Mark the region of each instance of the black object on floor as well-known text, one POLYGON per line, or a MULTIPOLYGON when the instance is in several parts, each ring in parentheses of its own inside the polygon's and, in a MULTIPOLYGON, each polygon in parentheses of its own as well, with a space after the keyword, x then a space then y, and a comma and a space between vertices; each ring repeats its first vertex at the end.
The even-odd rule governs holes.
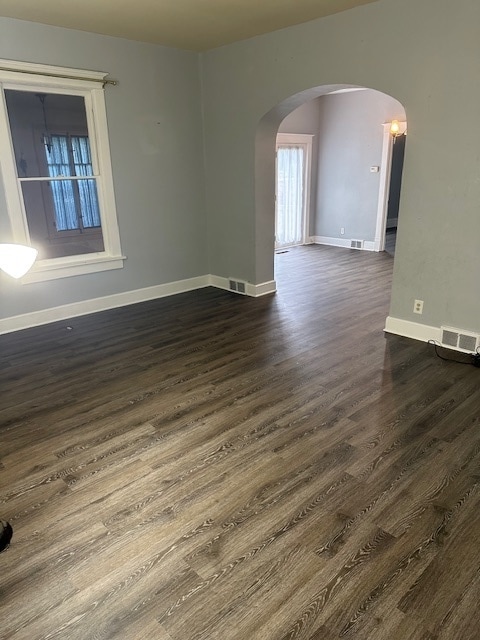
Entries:
POLYGON ((9 545, 13 534, 13 530, 11 526, 8 522, 0 521, 0 552, 6 549, 9 545))

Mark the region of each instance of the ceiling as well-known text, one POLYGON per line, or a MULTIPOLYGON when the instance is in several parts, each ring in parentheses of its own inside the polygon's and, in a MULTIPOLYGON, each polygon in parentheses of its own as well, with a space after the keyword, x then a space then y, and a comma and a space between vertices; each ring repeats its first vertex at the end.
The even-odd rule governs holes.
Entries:
POLYGON ((80 0, 0 0, 0 16, 14 18, 87 31, 191 50, 202 51, 342 11, 379 0, 80 0))

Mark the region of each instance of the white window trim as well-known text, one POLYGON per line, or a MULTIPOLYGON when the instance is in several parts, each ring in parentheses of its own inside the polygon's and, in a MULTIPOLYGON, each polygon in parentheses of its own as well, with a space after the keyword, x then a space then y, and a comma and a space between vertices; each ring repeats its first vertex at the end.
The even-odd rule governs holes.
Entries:
POLYGON ((31 283, 121 268, 125 259, 122 255, 116 210, 104 93, 101 81, 105 79, 108 73, 87 71, 33 63, 23 63, 7 60, 0 60, 0 66, 19 70, 7 71, 0 69, 1 100, 0 105, 0 150, 7 150, 0 154, 0 167, 4 184, 7 207, 12 233, 12 241, 22 244, 31 244, 21 190, 17 177, 17 173, 4 94, 2 89, 47 90, 51 93, 66 93, 84 96, 88 128, 95 143, 92 150, 92 162, 101 168, 101 178, 97 182, 103 236, 105 251, 81 255, 39 260, 34 265, 28 274, 21 279, 21 283, 31 283), (70 77, 54 77, 37 73, 62 75, 70 77))

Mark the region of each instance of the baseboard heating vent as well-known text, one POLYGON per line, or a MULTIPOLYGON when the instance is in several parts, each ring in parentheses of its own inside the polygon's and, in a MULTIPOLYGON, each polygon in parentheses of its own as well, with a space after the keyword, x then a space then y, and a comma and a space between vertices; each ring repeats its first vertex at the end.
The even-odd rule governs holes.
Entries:
POLYGON ((351 240, 351 244, 350 248, 359 249, 363 249, 363 244, 364 244, 362 240, 351 240))
POLYGON ((246 294, 246 283, 242 281, 238 281, 231 279, 229 279, 229 286, 230 290, 241 294, 246 294))
POLYGON ((469 353, 475 353, 480 346, 480 335, 448 327, 441 327, 441 342, 443 346, 469 353))

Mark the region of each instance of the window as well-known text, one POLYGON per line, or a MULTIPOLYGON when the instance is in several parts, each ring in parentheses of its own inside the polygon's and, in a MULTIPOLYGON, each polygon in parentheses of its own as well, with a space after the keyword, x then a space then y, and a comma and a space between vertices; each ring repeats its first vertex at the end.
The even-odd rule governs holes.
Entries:
POLYGON ((123 267, 113 190, 103 88, 101 82, 105 74, 66 69, 0 61, 2 67, 13 67, 13 71, 0 71, 1 100, 0 109, 0 164, 6 192, 8 209, 14 241, 34 246, 39 252, 39 258, 34 268, 23 280, 30 282, 123 267), (81 74, 91 76, 88 80, 72 77, 81 74), (64 76, 69 78, 52 77, 46 73, 64 76), (38 67, 46 72, 43 76, 38 67))
POLYGON ((81 232, 89 228, 101 227, 98 199, 95 181, 86 177, 93 175, 93 170, 88 136, 74 136, 67 135, 54 135, 48 140, 44 140, 44 144, 49 176, 53 178, 60 176, 72 176, 79 179, 75 180, 63 180, 49 181, 52 192, 55 215, 54 225, 57 232, 69 230, 75 230, 81 232))

